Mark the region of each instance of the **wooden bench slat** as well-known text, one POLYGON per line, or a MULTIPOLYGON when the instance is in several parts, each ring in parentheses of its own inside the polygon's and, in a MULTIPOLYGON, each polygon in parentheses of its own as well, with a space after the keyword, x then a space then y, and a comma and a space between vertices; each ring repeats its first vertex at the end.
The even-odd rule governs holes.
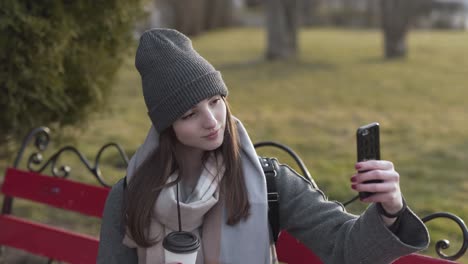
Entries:
POLYGON ((64 229, 56 228, 46 225, 26 220, 10 215, 0 215, 0 225, 2 228, 2 232, 0 232, 0 244, 6 245, 31 252, 35 254, 53 258, 54 259, 71 263, 95 263, 98 249, 98 239, 94 237, 86 235, 68 231, 64 229))
POLYGON ((47 176, 32 172, 25 171, 12 168, 8 168, 5 177, 1 190, 4 195, 9 196, 22 198, 69 210, 92 216, 101 218, 102 216, 106 198, 109 192, 108 188, 81 183, 70 180, 57 177, 47 176))
MULTIPOLYGON (((285 231, 282 231, 277 242, 276 247, 278 259, 279 261, 292 264, 322 264, 321 260, 311 251, 291 235, 285 231)), ((396 264, 459 264, 456 262, 431 257, 418 254, 412 254, 407 256, 400 258, 393 263, 396 264)))
POLYGON ((286 231, 281 231, 278 240, 276 244, 276 248, 278 260, 285 263, 302 264, 322 264, 322 263, 318 256, 317 256, 304 245, 286 231))

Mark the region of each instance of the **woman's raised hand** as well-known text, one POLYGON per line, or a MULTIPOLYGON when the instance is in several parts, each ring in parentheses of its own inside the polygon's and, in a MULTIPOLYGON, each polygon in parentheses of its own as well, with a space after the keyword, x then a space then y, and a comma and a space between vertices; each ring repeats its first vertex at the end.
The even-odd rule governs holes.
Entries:
POLYGON ((369 202, 380 203, 385 211, 390 214, 394 214, 400 211, 404 205, 399 183, 400 176, 395 170, 392 162, 383 160, 369 160, 356 163, 355 168, 358 172, 351 177, 351 188, 359 192, 369 192, 374 193, 368 197, 361 200, 361 201, 371 203, 369 202), (364 183, 371 180, 381 180, 377 183, 364 183))

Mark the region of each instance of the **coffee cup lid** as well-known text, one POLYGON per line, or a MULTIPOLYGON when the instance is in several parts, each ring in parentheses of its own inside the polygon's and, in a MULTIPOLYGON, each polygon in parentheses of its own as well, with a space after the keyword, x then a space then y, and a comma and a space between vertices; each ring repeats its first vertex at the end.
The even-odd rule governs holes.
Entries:
POLYGON ((197 236, 190 232, 182 231, 177 231, 169 233, 164 239, 163 242, 163 246, 165 249, 175 253, 189 253, 198 250, 199 246, 200 246, 200 242, 197 236))

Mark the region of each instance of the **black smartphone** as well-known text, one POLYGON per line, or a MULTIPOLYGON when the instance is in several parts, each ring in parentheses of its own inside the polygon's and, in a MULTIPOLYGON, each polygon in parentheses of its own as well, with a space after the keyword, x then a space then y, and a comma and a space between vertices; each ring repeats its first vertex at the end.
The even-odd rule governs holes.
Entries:
MULTIPOLYGON (((380 160, 380 146, 379 123, 375 122, 359 127, 356 132, 357 148, 357 162, 368 160, 380 160)), ((359 195, 361 199, 366 198, 374 194, 370 192, 360 192, 359 195)), ((363 183, 376 183, 381 182, 381 180, 371 180, 363 183)))

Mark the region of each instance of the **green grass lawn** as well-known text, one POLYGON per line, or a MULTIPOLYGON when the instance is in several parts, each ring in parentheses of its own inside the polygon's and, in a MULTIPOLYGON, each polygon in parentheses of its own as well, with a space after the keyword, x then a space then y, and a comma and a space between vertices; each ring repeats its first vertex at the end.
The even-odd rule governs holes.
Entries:
MULTIPOLYGON (((468 32, 411 32, 409 36, 409 56, 406 60, 384 61, 382 53, 381 33, 377 31, 360 31, 325 29, 303 30, 300 36, 300 55, 298 61, 282 62, 267 62, 262 59, 265 46, 265 33, 258 29, 233 29, 210 33, 194 39, 194 47, 221 71, 229 89, 229 98, 234 114, 243 121, 254 142, 262 140, 273 140, 286 144, 296 150, 304 160, 317 183, 332 200, 344 201, 354 196, 349 179, 354 172, 355 152, 355 128, 377 120, 381 125, 381 146, 382 158, 392 160, 400 174, 402 190, 411 208, 421 216, 438 211, 449 211, 468 221, 468 122, 467 90, 468 56, 467 50, 468 32)), ((68 135, 77 137, 75 143, 91 159, 105 141, 119 141, 130 155, 143 141, 149 126, 138 74, 134 67, 132 57, 122 66, 106 111, 95 114, 89 123, 80 128, 66 128, 68 135)), ((445 220, 434 220, 428 224, 432 239, 431 247, 425 254, 434 255, 434 242, 441 239, 449 239, 452 247, 444 252, 449 255, 459 249, 461 233, 457 225, 445 220)), ((117 154, 109 153, 103 168, 108 180, 113 182, 124 175, 110 162, 117 154)), ((98 231, 97 221, 77 221, 73 214, 62 221, 67 225, 78 225, 92 234, 98 231)), ((20 212, 53 222, 48 210, 32 210, 29 205, 20 204, 20 212)), ((293 163, 292 159, 277 150, 262 150, 260 154, 279 157, 284 163, 293 163)), ((357 214, 365 208, 358 202, 347 209, 357 214)), ((10 161, 1 160, 0 165, 2 170, 10 161)), ((461 262, 468 262, 467 255, 461 262)))

